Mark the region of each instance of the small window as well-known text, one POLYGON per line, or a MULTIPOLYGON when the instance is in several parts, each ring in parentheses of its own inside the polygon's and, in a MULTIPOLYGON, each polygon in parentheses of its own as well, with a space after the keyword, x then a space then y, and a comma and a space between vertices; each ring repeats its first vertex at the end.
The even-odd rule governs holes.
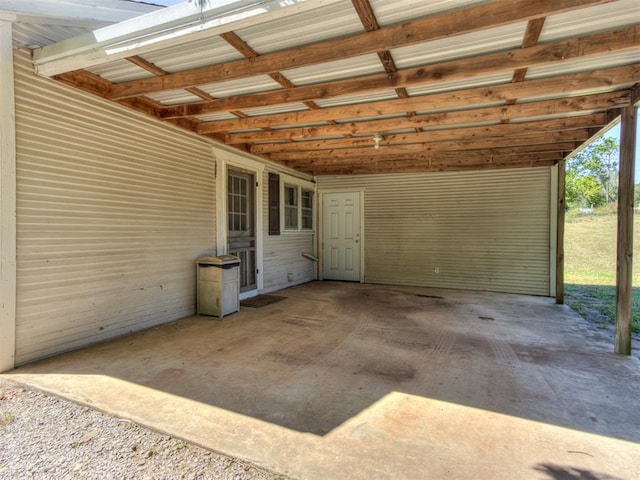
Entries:
POLYGON ((301 197, 301 228, 310 230, 313 229, 313 192, 309 190, 302 190, 301 197))
POLYGON ((284 203, 285 229, 297 230, 299 225, 298 220, 298 187, 288 185, 284 185, 284 203))

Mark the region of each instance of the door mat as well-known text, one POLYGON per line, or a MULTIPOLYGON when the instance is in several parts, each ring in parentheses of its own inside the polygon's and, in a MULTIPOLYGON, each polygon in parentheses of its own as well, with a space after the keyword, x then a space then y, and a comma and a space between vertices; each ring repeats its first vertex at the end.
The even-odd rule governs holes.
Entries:
POLYGON ((241 307, 255 308, 259 308, 279 302, 287 298, 283 296, 267 295, 265 294, 243 300, 240 303, 241 307))

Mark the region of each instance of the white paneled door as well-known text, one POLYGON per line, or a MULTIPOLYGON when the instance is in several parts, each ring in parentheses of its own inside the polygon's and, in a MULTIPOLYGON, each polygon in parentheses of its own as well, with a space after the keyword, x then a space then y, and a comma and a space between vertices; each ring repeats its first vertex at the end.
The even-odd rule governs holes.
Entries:
POLYGON ((330 280, 361 281, 361 225, 360 202, 360 192, 340 193, 324 193, 323 198, 323 222, 322 226, 323 236, 323 279, 330 280))

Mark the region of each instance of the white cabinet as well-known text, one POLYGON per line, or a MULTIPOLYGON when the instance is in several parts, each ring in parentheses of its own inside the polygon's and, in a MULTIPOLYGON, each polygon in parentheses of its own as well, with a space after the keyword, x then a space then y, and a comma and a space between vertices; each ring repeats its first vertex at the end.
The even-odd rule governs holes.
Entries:
POLYGON ((202 257, 197 259, 197 314, 221 317, 239 310, 239 269, 240 259, 232 254, 215 257, 202 257))

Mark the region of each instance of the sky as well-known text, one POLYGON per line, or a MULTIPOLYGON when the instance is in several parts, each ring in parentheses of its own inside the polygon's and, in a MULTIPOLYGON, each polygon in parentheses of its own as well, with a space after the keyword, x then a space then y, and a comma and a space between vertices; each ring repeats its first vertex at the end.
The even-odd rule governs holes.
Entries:
POLYGON ((133 0, 142 3, 149 3, 157 5, 161 5, 168 6, 173 5, 187 1, 188 0, 137 0, 133 0))

